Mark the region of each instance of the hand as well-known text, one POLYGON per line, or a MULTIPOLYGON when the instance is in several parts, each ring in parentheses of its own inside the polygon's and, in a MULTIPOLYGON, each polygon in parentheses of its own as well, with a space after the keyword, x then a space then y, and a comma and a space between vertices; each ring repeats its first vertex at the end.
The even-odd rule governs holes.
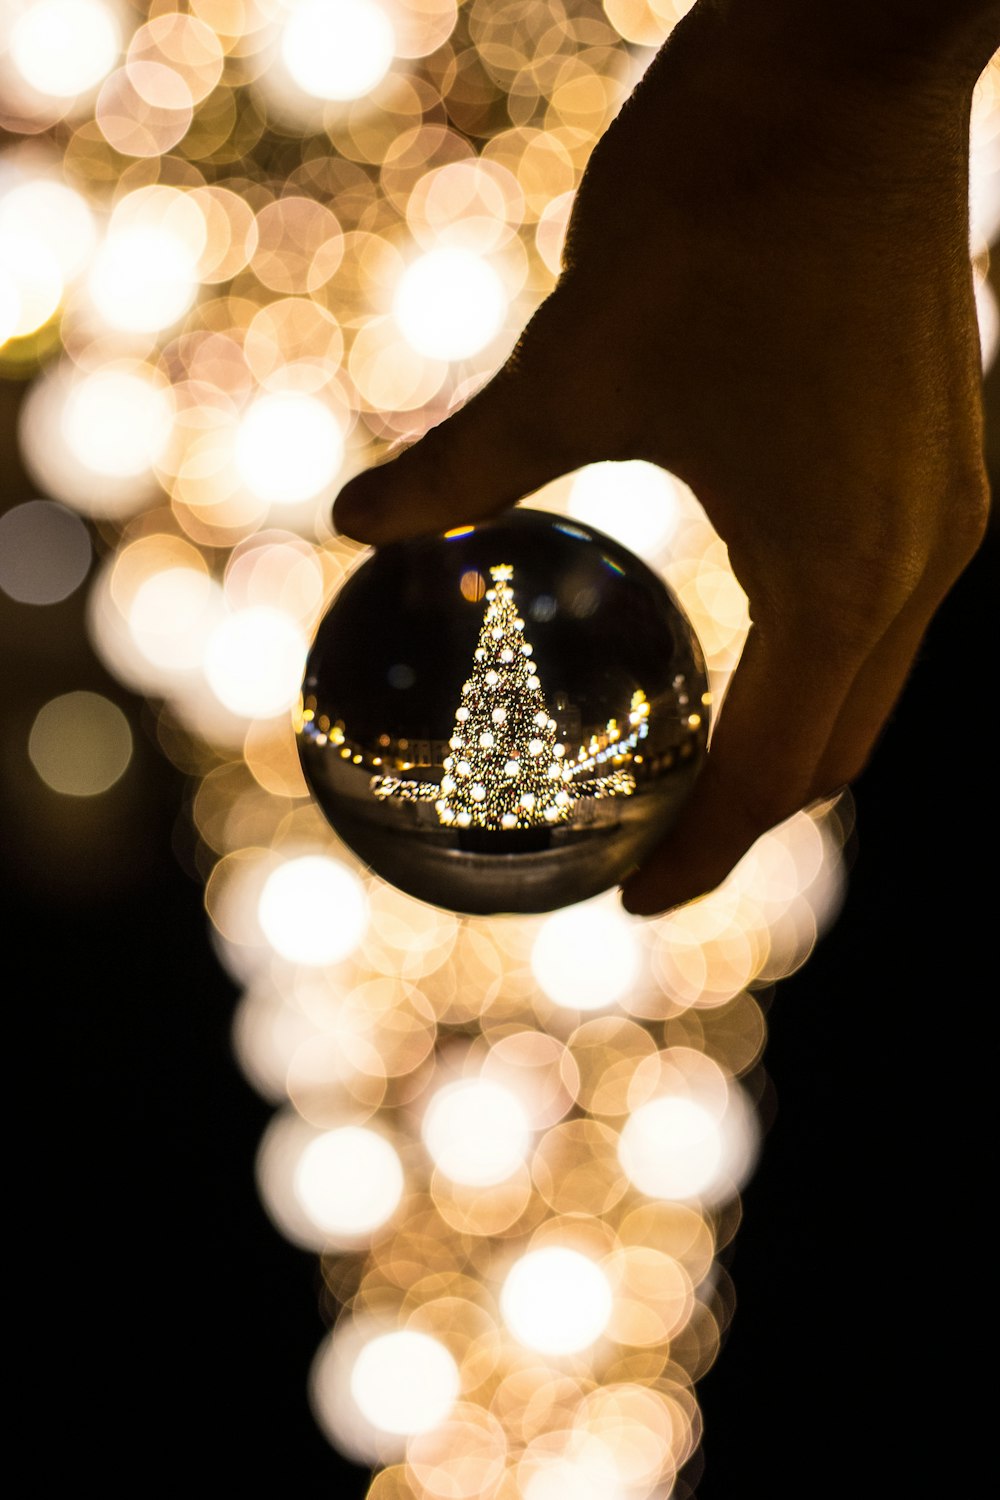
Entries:
POLYGON ((892 53, 853 58, 848 47, 813 46, 797 26, 779 27, 767 7, 703 0, 676 30, 592 156, 573 209, 562 279, 529 324, 509 362, 471 402, 400 457, 351 481, 337 499, 333 517, 340 531, 376 544, 491 516, 561 474, 599 460, 646 459, 677 474, 693 488, 729 549, 732 566, 749 599, 753 625, 716 726, 706 766, 679 823, 623 888, 628 910, 651 914, 696 897, 717 885, 760 833, 859 774, 892 708, 932 615, 982 539, 989 500, 982 458, 980 357, 968 249, 968 116, 976 68, 892 53))

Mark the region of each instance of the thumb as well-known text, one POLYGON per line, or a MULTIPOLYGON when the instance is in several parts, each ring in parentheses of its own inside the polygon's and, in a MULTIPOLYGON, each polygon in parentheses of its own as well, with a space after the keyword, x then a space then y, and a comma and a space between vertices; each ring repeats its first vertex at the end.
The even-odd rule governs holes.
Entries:
POLYGON ((833 767, 826 752, 857 673, 857 663, 848 652, 838 653, 797 631, 764 632, 753 627, 726 696, 704 768, 678 822, 622 889, 623 906, 634 914, 653 915, 703 895, 718 885, 758 837, 804 806, 828 795, 857 768, 833 767))
POLYGON ((336 530, 357 540, 378 545, 483 519, 498 513, 560 475, 607 454, 589 451, 596 441, 594 427, 571 424, 559 412, 563 353, 554 315, 556 298, 550 298, 538 311, 506 365, 469 402, 400 455, 355 477, 345 485, 334 503, 333 519, 336 530), (525 356, 530 343, 530 363, 525 356))

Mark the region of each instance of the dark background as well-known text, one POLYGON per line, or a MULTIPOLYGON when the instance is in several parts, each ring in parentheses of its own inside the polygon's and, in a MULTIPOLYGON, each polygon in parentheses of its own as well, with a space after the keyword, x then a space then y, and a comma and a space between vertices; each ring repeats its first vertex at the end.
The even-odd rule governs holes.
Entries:
MULTIPOLYGON (((237 994, 211 950, 200 886, 175 854, 189 842, 185 781, 154 744, 150 712, 104 672, 84 643, 84 588, 63 605, 37 610, 0 598, 5 653, 2 754, 4 993, 10 1022, 5 1205, 16 1265, 8 1281, 9 1369, 29 1493, 84 1482, 109 1495, 204 1491, 361 1499, 367 1477, 343 1464, 314 1426, 306 1400, 307 1368, 323 1333, 317 1259, 288 1245, 265 1217, 253 1180, 254 1151, 271 1113, 246 1084, 229 1049, 229 1024, 237 994), (128 713, 137 753, 120 791, 82 806, 40 791, 23 751, 36 708, 56 693, 84 687, 105 692, 128 713)), ((993 698, 997 530, 941 609, 874 760, 857 785, 857 835, 845 909, 806 967, 776 990, 766 1061, 777 1106, 730 1264, 739 1305, 724 1351, 700 1390, 707 1430, 701 1499, 959 1493, 986 1448, 965 1413, 969 1358, 981 1354, 983 1306, 991 1272, 979 1220, 987 1204, 983 1097, 995 1088, 985 1025, 995 990, 995 923, 985 907, 993 868, 995 742, 985 724, 993 698)), ((14 386, 2 390, 6 505, 31 496, 13 455, 14 386)), ((997 376, 989 382, 991 455, 1000 429, 997 376)))

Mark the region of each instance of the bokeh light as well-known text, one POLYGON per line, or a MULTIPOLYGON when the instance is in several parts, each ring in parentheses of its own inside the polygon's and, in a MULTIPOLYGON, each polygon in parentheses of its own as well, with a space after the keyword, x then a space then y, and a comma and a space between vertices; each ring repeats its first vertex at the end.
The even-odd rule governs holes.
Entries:
POLYGON ((69 510, 53 502, 34 500, 14 507, 0 517, 0 589, 17 602, 39 605, 56 604, 70 595, 85 578, 91 564, 92 548, 85 524, 69 510))
POLYGON ((299 624, 283 610, 262 604, 233 611, 224 617, 213 631, 207 643, 204 662, 207 678, 219 701, 234 713, 249 718, 270 718, 287 711, 297 699, 308 644, 299 624))
POLYGON ((334 963, 352 951, 362 938, 367 921, 367 905, 363 889, 357 878, 347 867, 325 855, 303 855, 280 864, 267 878, 260 896, 259 919, 265 935, 278 954, 294 963, 313 966, 334 963))
POLYGON ((557 1005, 585 1011, 604 1008, 619 1003, 637 981, 642 966, 637 928, 621 910, 602 899, 562 910, 546 918, 540 929, 531 953, 531 965, 538 984, 557 1005))
POLYGON ((502 281, 488 261, 470 251, 453 246, 431 250, 414 260, 404 273, 397 287, 393 306, 395 318, 407 342, 418 353, 433 359, 450 361, 468 358, 483 349, 498 332, 507 307, 502 281))
POLYGON ((132 737, 128 722, 121 710, 102 695, 85 691, 75 691, 50 700, 38 711, 30 730, 27 752, 38 775, 50 789, 63 795, 82 798, 96 796, 108 791, 124 774, 132 757, 132 737))
POLYGON ((25 80, 40 93, 63 99, 71 98, 95 87, 114 65, 120 50, 121 40, 114 8, 102 0, 35 0, 17 18, 11 32, 10 44, 13 61, 25 80))
POLYGON ((65 363, 53 367, 32 386, 21 409, 20 436, 25 463, 42 490, 87 516, 120 518, 136 511, 151 498, 155 488, 154 469, 166 452, 172 434, 174 409, 169 386, 151 366, 141 361, 116 359, 84 373, 65 363))
POLYGON ((282 31, 282 53, 293 79, 306 93, 321 99, 344 101, 360 98, 374 88, 386 74, 393 60, 395 39, 392 25, 385 11, 372 0, 339 0, 332 6, 325 0, 298 0, 291 9, 282 31))
POLYGON ((404 1177, 399 1157, 388 1141, 374 1131, 357 1126, 345 1126, 318 1136, 307 1146, 299 1160, 294 1177, 295 1192, 310 1218, 319 1229, 336 1239, 349 1241, 382 1226, 395 1212, 403 1193, 404 1177))
POLYGON ((453 1358, 440 1342, 423 1333, 404 1329, 383 1334, 367 1342, 358 1354, 351 1375, 351 1392, 361 1411, 376 1428, 386 1432, 408 1436, 430 1430, 441 1422, 453 1407, 460 1388, 459 1373, 453 1358))
POLYGON ((69 282, 89 261, 97 242, 94 214, 85 199, 75 190, 53 178, 26 178, 0 194, 0 248, 15 243, 32 247, 36 255, 55 260, 62 283, 69 282))
POLYGON ((127 332, 154 332, 171 327, 189 308, 199 288, 198 266, 206 241, 206 224, 193 196, 165 187, 153 187, 130 194, 118 202, 90 272, 88 286, 97 311, 110 327, 127 332))
POLYGON ((676 483, 669 474, 654 465, 640 461, 621 463, 602 463, 589 466, 574 475, 568 503, 569 514, 612 535, 641 557, 648 558, 668 544, 680 518, 676 483))
POLYGON ((439 1171, 454 1182, 477 1186, 487 1186, 508 1179, 526 1158, 531 1142, 530 1122, 526 1110, 514 1093, 489 1079, 475 1078, 456 1081, 443 1087, 432 1098, 423 1119, 423 1140, 439 1171))
POLYGON ((299 502, 329 489, 343 458, 343 435, 330 409, 319 399, 306 393, 284 392, 259 396, 242 416, 236 440, 236 463, 241 478, 253 494, 266 501, 281 505, 299 502))
POLYGON ((513 1265, 504 1282, 501 1300, 503 1316, 514 1337, 531 1349, 554 1356, 577 1353, 591 1346, 604 1333, 612 1312, 612 1291, 606 1276, 596 1263, 576 1250, 556 1245, 549 1245, 528 1252, 513 1265))
POLYGON ((160 386, 138 369, 98 370, 80 380, 70 392, 64 412, 63 433, 72 453, 82 465, 97 474, 111 478, 130 478, 150 471, 165 448, 169 433, 170 405, 160 386))
POLYGON ((128 611, 128 623, 133 638, 140 652, 153 665, 174 672, 192 671, 198 668, 205 656, 208 636, 221 610, 221 590, 204 569, 187 566, 164 567, 149 575, 137 588, 128 611))

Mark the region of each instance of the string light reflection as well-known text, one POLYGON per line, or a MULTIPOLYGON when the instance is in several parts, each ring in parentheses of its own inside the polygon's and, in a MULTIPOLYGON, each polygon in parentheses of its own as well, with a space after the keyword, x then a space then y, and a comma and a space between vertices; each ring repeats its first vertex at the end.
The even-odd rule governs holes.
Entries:
MULTIPOLYGON (((280 1233, 317 1256, 336 1315, 307 1378, 315 1418, 335 1448, 374 1470, 367 1500, 683 1500, 677 1478, 701 1441, 696 1385, 717 1355, 731 1308, 718 1255, 736 1229, 740 1194, 761 1144, 756 1112, 770 986, 803 964, 841 901, 849 798, 798 815, 760 840, 716 893, 652 923, 630 919, 611 897, 533 918, 460 919, 387 887, 362 868, 308 801, 291 722, 309 637, 359 552, 329 531, 329 503, 347 477, 434 426, 490 377, 558 276, 569 213, 591 149, 690 0, 589 0, 533 6, 487 0, 198 0, 125 5, 117 0, 12 0, 0 22, 0 373, 25 384, 18 441, 36 496, 0 517, 0 587, 13 608, 57 607, 91 572, 87 630, 103 665, 148 700, 160 745, 191 778, 196 861, 218 958, 242 990, 232 1041, 247 1078, 276 1110, 256 1160, 260 1196, 280 1233)), ((611 533, 660 570, 684 606, 706 652, 711 690, 686 710, 701 722, 724 692, 749 630, 748 603, 698 498, 674 476, 639 462, 592 465, 549 485, 526 502, 611 533)), ((449 781, 436 789, 440 817, 532 820, 533 804, 569 818, 573 777, 610 784, 609 742, 558 747, 529 655, 521 659, 538 722, 508 743, 519 696, 488 696, 486 646, 457 707, 449 781), (501 748, 517 798, 477 813, 478 769, 501 748)), ((38 706, 21 746, 40 796, 112 799, 135 772, 129 723, 108 697, 67 691, 38 706)), ((984 366, 994 358, 999 318, 986 271, 1000 224, 1000 69, 980 79, 973 106, 972 243, 984 366)), ((460 581, 500 652, 530 645, 532 625, 500 560, 460 581)), ((616 744, 641 753, 643 703, 624 704, 616 744)), ((352 754, 336 724, 315 725, 332 752, 352 754)))

